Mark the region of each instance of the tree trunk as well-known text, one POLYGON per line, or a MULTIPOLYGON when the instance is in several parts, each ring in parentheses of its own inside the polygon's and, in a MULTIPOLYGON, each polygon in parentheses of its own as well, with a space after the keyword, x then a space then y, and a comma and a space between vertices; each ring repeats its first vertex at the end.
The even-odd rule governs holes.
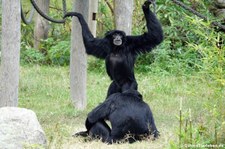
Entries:
POLYGON ((19 75, 19 67, 20 45, 20 37, 21 39, 20 30, 20 23, 21 19, 20 14, 20 0, 2 0, 2 43, 1 58, 2 58, 0 70, 0 107, 5 106, 17 106, 18 104, 18 95, 19 75))
MULTIPOLYGON (((1 45, 2 37, 1 39, 2 35, 2 30, 0 30, 0 65, 1 63, 1 45)), ((0 0, 0 16, 2 16, 2 0, 0 0)))
MULTIPOLYGON (((49 22, 41 16, 38 14, 37 13, 35 21, 34 36, 34 48, 37 49, 42 50, 44 49, 40 49, 40 41, 44 39, 47 39, 48 35, 49 26, 49 22)), ((37 0, 36 2, 37 4, 44 13, 47 14, 49 13, 49 6, 50 0, 37 0)), ((41 51, 44 53, 47 51, 41 51)))
POLYGON ((116 29, 125 31, 126 34, 129 35, 131 34, 132 24, 133 5, 133 0, 114 0, 115 5, 114 3, 115 9, 114 11, 115 15, 115 19, 116 29))
MULTIPOLYGON (((81 27, 79 22, 77 18, 73 16, 72 22, 71 45, 70 66, 70 88, 71 96, 74 106, 79 109, 83 109, 86 108, 86 85, 87 71, 87 58, 83 42, 83 40, 81 32, 81 27)), ((88 21, 88 5, 89 0, 74 0, 74 11, 79 12, 83 15, 86 21, 88 21)))
POLYGON ((96 22, 97 17, 98 5, 98 0, 89 0, 89 12, 88 23, 91 31, 94 36, 96 36, 96 30, 97 20, 96 22))

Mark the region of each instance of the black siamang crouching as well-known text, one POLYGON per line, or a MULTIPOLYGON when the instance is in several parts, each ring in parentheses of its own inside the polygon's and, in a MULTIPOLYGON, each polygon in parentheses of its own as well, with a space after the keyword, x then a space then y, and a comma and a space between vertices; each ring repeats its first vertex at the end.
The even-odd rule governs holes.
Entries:
POLYGON ((131 135, 134 139, 128 138, 128 141, 132 142, 136 140, 140 140, 144 135, 144 137, 152 135, 154 139, 158 137, 159 133, 155 125, 154 119, 151 111, 149 106, 143 100, 141 95, 138 91, 134 90, 128 90, 122 93, 116 93, 111 95, 102 103, 90 112, 86 120, 86 125, 87 131, 83 132, 77 133, 79 135, 83 133, 87 135, 94 136, 99 136, 105 142, 111 143, 116 142, 122 139, 127 135, 131 135), (105 123, 105 120, 109 120, 111 124, 111 131, 109 126, 105 123))
POLYGON ((71 16, 75 16, 78 18, 82 28, 82 33, 84 44, 86 49, 86 53, 94 56, 101 59, 105 59, 107 73, 112 81, 111 85, 110 85, 108 90, 107 97, 112 94, 118 92, 122 92, 128 89, 137 89, 137 84, 134 73, 134 66, 136 58, 139 54, 149 52, 163 41, 163 33, 162 28, 160 23, 153 12, 148 8, 154 0, 146 0, 142 7, 146 21, 147 30, 144 34, 135 36, 129 36, 125 34, 125 32, 118 30, 111 30, 106 33, 104 38, 95 38, 90 31, 86 22, 81 14, 76 12, 69 12, 63 17, 65 18, 71 16))

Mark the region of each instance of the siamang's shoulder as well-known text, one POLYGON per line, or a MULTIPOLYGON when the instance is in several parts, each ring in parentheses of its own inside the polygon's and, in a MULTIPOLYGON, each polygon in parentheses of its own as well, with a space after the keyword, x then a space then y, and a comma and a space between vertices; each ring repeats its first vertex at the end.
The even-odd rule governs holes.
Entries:
POLYGON ((142 101, 142 99, 143 101, 142 96, 137 90, 130 89, 122 93, 123 95, 130 98, 135 98, 133 99, 138 100, 142 101))

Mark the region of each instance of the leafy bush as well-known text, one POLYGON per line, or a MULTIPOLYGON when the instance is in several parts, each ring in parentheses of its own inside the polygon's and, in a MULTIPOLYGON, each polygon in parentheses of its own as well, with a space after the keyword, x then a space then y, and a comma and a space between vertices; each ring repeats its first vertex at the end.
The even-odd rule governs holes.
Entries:
MULTIPOLYGON (((167 17, 170 17, 166 21, 170 23, 170 27, 166 26, 167 30, 164 29, 166 37, 167 37, 166 41, 170 41, 170 46, 166 46, 168 49, 165 55, 170 56, 165 60, 168 60, 168 63, 163 64, 164 60, 160 58, 164 52, 158 55, 155 62, 159 59, 161 65, 168 66, 164 68, 172 67, 173 69, 180 65, 181 67, 177 70, 183 71, 184 69, 191 70, 191 69, 196 70, 202 75, 202 81, 207 80, 209 88, 211 88, 210 93, 211 97, 208 97, 208 102, 202 105, 206 112, 200 117, 205 120, 203 123, 196 120, 191 123, 193 123, 192 128, 188 128, 187 129, 185 125, 184 131, 180 135, 183 143, 187 143, 192 144, 192 143, 205 145, 210 144, 221 144, 224 140, 224 134, 221 132, 224 132, 225 127, 225 114, 224 116, 225 111, 223 107, 225 101, 224 97, 225 81, 225 47, 223 41, 221 47, 218 47, 218 42, 225 38, 224 33, 218 32, 210 25, 210 22, 205 22, 196 17, 193 16, 193 14, 186 13, 182 11, 176 11, 177 17, 173 16, 176 13, 172 13, 172 9, 179 9, 181 8, 171 7, 169 8, 171 12, 167 17), (180 51, 179 53, 175 52, 174 58, 171 54, 170 50, 175 51, 180 51), (182 21, 179 21, 175 18, 183 18, 182 21), (191 132, 193 135, 191 139, 190 136, 191 132), (168 29, 171 27, 172 31, 168 29), (175 27, 178 30, 174 30, 175 27), (175 59, 177 60, 177 65, 175 60, 175 59)), ((177 146, 176 144, 172 143, 172 147, 177 146)), ((207 11, 203 14, 208 15, 207 11)), ((164 42, 162 45, 166 43, 164 42)))
POLYGON ((37 63, 39 64, 43 64, 45 61, 45 56, 39 51, 33 48, 29 48, 25 50, 22 50, 21 53, 21 59, 22 63, 37 64, 37 63))
POLYGON ((70 55, 70 42, 68 41, 58 41, 58 42, 53 38, 49 38, 47 39, 42 41, 40 47, 41 45, 41 49, 43 48, 46 49, 46 52, 44 53, 40 50, 37 50, 26 45, 26 43, 22 42, 21 47, 21 60, 23 64, 27 64, 25 63, 32 64, 46 64, 61 65, 66 66, 64 65, 69 65, 70 55))
POLYGON ((48 51, 48 56, 51 62, 51 64, 58 65, 64 65, 64 66, 69 64, 70 58, 70 42, 68 41, 59 41, 57 44, 51 47, 50 48, 48 51))

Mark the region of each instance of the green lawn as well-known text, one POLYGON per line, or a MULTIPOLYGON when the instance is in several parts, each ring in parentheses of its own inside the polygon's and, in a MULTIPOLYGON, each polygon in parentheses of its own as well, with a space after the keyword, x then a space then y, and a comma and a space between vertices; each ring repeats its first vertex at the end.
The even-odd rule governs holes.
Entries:
MULTIPOLYGON (((35 111, 41 124, 45 131, 48 139, 48 148, 75 148, 77 149, 82 148, 103 149, 107 148, 144 148, 170 148, 170 142, 178 142, 179 119, 177 118, 179 115, 180 101, 182 98, 183 104, 182 108, 185 113, 190 107, 193 122, 193 126, 208 123, 207 117, 210 117, 210 111, 207 111, 207 107, 210 100, 213 104, 215 96, 215 89, 209 80, 205 80, 200 74, 189 76, 180 76, 153 74, 144 74, 136 73, 136 77, 139 85, 139 90, 142 94, 145 100, 150 106, 153 112, 157 127, 161 134, 160 138, 155 141, 147 141, 137 142, 133 144, 121 144, 107 145, 98 141, 85 142, 84 138, 72 138, 71 135, 76 132, 85 130, 84 123, 87 113, 101 102, 104 101, 110 81, 108 77, 105 73, 98 74, 95 72, 88 72, 87 97, 88 102, 87 109, 83 111, 76 110, 73 106, 70 98, 69 79, 69 67, 33 66, 21 66, 19 93, 19 106, 35 111)), ((222 98, 220 105, 224 106, 224 98, 222 98)), ((224 97, 224 90, 219 97, 224 97)), ((225 114, 223 108, 221 108, 223 114, 225 114)), ((225 129, 220 128, 220 130, 225 130, 225 129)))

